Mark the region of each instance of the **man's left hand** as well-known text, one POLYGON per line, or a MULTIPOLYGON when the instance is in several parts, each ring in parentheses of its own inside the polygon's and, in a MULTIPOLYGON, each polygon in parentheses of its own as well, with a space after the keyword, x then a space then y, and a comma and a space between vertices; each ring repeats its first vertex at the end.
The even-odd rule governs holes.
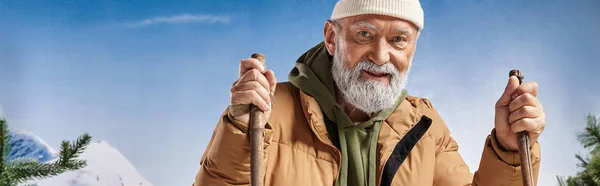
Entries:
POLYGON ((511 76, 502 96, 497 102, 495 106, 495 121, 496 137, 501 146, 508 151, 518 151, 518 145, 516 133, 522 131, 528 131, 531 145, 535 144, 535 143, 545 127, 546 116, 541 105, 537 99, 538 91, 538 85, 534 82, 525 82, 520 85, 517 77, 511 76))

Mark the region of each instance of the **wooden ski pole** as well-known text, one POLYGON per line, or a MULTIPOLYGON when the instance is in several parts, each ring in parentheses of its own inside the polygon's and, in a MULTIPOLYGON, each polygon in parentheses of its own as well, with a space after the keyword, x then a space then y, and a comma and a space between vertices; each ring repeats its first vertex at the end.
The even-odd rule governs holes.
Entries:
MULTIPOLYGON (((264 155, 263 148, 264 135, 265 131, 264 127, 264 123, 266 123, 264 116, 264 112, 256 105, 251 105, 250 112, 249 134, 250 140, 250 157, 251 161, 250 176, 251 177, 250 184, 252 186, 264 186, 264 180, 263 159, 264 155)), ((263 65, 266 70, 266 57, 262 54, 258 53, 254 53, 251 57, 259 60, 263 65)))
MULTIPOLYGON (((529 146, 530 148, 530 143, 527 131, 522 131, 517 133, 517 137, 519 150, 520 161, 521 163, 521 168, 523 183, 524 186, 534 186, 533 179, 532 169, 530 157, 530 153, 529 146)), ((523 81, 524 77, 519 70, 514 69, 510 71, 509 76, 516 76, 519 80, 519 84, 522 84, 522 79, 523 81)))

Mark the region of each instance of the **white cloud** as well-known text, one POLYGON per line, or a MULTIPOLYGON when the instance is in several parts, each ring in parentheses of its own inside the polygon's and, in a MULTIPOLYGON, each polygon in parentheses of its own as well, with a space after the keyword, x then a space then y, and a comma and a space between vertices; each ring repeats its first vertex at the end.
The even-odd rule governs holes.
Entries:
POLYGON ((139 21, 125 24, 129 27, 141 27, 159 24, 173 24, 194 23, 217 23, 228 24, 230 21, 230 17, 226 16, 216 15, 200 15, 184 14, 179 15, 155 17, 139 21))

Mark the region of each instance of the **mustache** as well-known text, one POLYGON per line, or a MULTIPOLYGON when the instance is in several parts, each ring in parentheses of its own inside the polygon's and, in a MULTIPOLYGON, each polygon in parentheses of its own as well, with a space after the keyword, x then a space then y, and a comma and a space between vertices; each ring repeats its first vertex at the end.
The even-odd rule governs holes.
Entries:
POLYGON ((360 70, 363 70, 380 74, 389 74, 392 76, 400 75, 400 73, 396 67, 392 64, 388 62, 382 65, 378 65, 371 61, 361 61, 356 65, 354 70, 357 72, 360 72, 360 70))

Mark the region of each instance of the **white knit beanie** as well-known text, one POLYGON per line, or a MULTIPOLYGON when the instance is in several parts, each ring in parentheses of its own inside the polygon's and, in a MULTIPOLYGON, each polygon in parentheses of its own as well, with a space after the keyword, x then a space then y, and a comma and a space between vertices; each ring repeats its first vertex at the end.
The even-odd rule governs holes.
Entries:
POLYGON ((424 14, 420 4, 418 0, 339 0, 336 4, 332 13, 331 18, 332 20, 346 17, 364 14, 374 14, 383 15, 400 18, 409 21, 413 23, 417 26, 418 30, 422 30, 424 26, 424 14))

